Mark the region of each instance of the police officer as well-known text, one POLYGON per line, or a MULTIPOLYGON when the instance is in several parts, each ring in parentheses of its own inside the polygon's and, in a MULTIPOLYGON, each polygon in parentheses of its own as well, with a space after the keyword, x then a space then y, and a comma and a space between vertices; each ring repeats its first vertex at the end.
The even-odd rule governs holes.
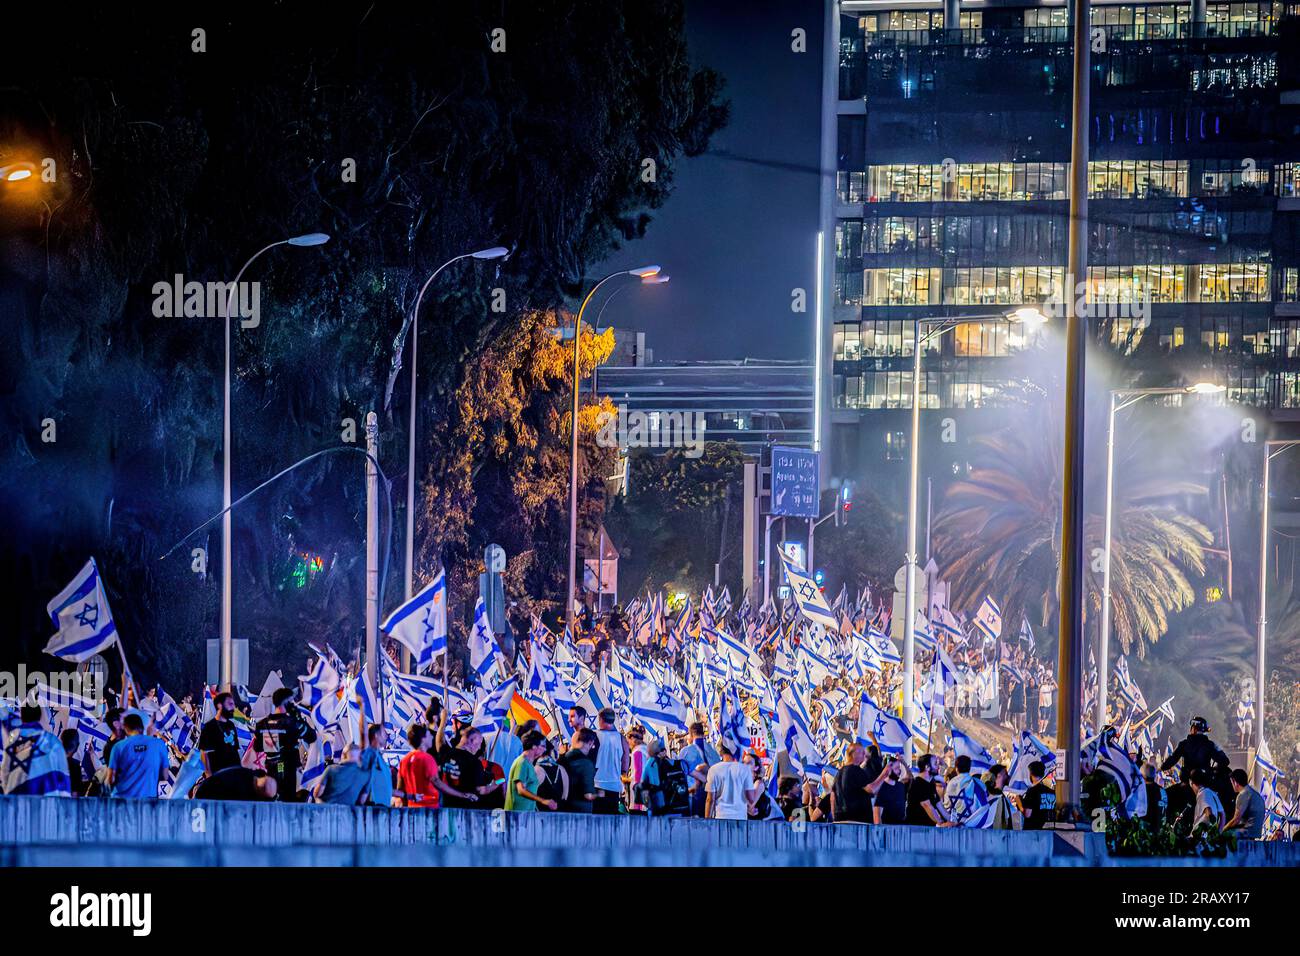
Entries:
POLYGON ((1180 742, 1175 750, 1161 765, 1161 771, 1167 771, 1182 761, 1180 776, 1181 780, 1187 782, 1193 770, 1203 769, 1210 773, 1215 782, 1225 777, 1229 768, 1229 761, 1226 755, 1208 736, 1208 723, 1203 717, 1197 716, 1190 721, 1189 735, 1180 742))

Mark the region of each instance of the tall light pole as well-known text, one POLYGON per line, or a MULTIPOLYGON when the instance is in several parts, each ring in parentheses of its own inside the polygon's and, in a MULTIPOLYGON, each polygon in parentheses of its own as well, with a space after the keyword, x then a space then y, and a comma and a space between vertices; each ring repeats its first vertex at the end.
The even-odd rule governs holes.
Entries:
MULTIPOLYGON (((430 274, 420 289, 411 314, 411 387, 408 432, 408 470, 406 514, 404 597, 408 602, 414 595, 414 558, 413 554, 415 511, 416 460, 418 322, 421 303, 426 291, 438 275, 451 264, 469 258, 484 260, 498 259, 508 255, 509 249, 498 246, 456 256, 441 265, 430 274)), ((404 660, 409 652, 403 651, 404 660)))
POLYGON ((1100 732, 1106 726, 1108 705, 1109 639, 1111 611, 1110 590, 1113 506, 1114 445, 1116 414, 1150 395, 1213 394, 1224 392, 1224 386, 1202 381, 1191 386, 1111 389, 1107 433, 1107 451, 1102 566, 1102 593, 1099 640, 1098 671, 1098 690, 1096 706, 1096 731, 1100 732))
MULTIPOLYGON (((599 335, 601 328, 603 315, 606 309, 617 296, 631 286, 625 285, 617 288, 608 296, 598 311, 593 326, 593 335, 599 335)), ((641 280, 643 285, 665 284, 670 281, 670 276, 658 274, 641 280)), ((594 400, 598 394, 598 365, 593 368, 591 388, 591 395, 594 400)))
POLYGON ((909 765, 912 758, 912 736, 914 677, 914 631, 917 612, 916 604, 917 534, 919 503, 919 461, 922 352, 926 342, 962 325, 1013 322, 1025 325, 1042 324, 1048 319, 1039 309, 1024 307, 1006 312, 962 317, 927 317, 916 319, 914 329, 914 360, 912 380, 910 458, 908 492, 907 544, 905 556, 905 587, 903 639, 903 719, 909 731, 904 756, 909 765), (925 326, 938 326, 924 333, 925 326))
POLYGON ((1065 299, 1065 406, 1058 578, 1058 704, 1056 746, 1064 752, 1064 760, 1058 762, 1056 803, 1061 820, 1080 804, 1080 775, 1082 686, 1083 558, 1083 468, 1086 370, 1087 316, 1079 308, 1080 292, 1087 289, 1088 168, 1090 132, 1090 0, 1070 0, 1070 21, 1073 29, 1072 124, 1069 209, 1065 299))
POLYGON ((1266 646, 1267 624, 1266 612, 1267 590, 1270 475, 1272 459, 1287 449, 1300 445, 1300 440, 1272 440, 1266 442, 1263 472, 1260 544, 1260 557, 1257 634, 1256 687, 1256 724, 1255 743, 1257 756, 1263 746, 1265 729, 1264 715, 1266 682, 1266 646))
POLYGON ((254 253, 243 265, 228 288, 225 307, 223 413, 223 443, 222 592, 220 643, 220 683, 223 690, 232 690, 233 672, 232 612, 233 596, 232 566, 233 546, 231 499, 231 449, 231 314, 234 295, 244 272, 262 254, 278 246, 314 247, 328 243, 330 236, 324 233, 310 233, 271 243, 254 253))
POLYGON ((565 603, 567 624, 572 627, 576 619, 576 553, 577 519, 578 449, 578 420, 580 393, 580 354, 579 350, 582 316, 595 293, 605 283, 621 276, 633 276, 645 281, 658 276, 661 268, 657 265, 648 265, 629 270, 622 270, 609 274, 595 284, 581 303, 575 322, 573 356, 573 388, 572 395, 570 492, 569 513, 568 596, 565 603))

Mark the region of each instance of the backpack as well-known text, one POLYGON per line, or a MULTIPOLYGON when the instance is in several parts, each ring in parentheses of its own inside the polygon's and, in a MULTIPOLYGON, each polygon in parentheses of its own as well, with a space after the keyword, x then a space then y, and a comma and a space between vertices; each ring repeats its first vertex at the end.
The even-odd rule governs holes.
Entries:
POLYGON ((538 796, 561 803, 567 799, 568 793, 568 779, 567 774, 563 767, 557 763, 544 764, 539 763, 534 765, 539 777, 538 796))
POLYGON ((681 761, 660 756, 655 759, 659 782, 656 786, 643 785, 648 797, 646 801, 653 815, 688 814, 690 809, 690 800, 688 780, 684 765, 681 761))

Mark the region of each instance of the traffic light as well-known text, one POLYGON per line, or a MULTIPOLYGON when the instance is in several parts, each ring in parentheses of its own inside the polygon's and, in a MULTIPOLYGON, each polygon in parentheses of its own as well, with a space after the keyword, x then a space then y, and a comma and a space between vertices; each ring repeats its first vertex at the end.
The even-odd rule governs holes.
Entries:
POLYGON ((841 486, 837 500, 836 519, 836 526, 846 525, 853 506, 853 497, 854 483, 846 479, 841 486))

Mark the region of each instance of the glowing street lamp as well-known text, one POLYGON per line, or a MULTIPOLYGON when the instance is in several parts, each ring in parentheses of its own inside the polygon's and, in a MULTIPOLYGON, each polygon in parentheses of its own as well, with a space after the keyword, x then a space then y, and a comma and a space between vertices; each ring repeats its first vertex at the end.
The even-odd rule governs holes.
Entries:
MULTIPOLYGON (((941 316, 916 319, 914 331, 914 363, 912 381, 911 433, 908 502, 907 549, 905 555, 904 647, 903 652, 903 720, 908 728, 913 727, 914 633, 917 610, 916 606, 917 534, 919 503, 919 451, 922 354, 924 343, 961 325, 1005 322, 1017 323, 1027 327, 1043 325, 1049 318, 1038 308, 1027 306, 1007 312, 968 316, 941 316), (927 332, 922 332, 925 326, 935 326, 927 332)), ((904 758, 909 764, 912 756, 912 741, 909 733, 904 758)))
POLYGON ((660 284, 654 281, 660 274, 662 268, 657 265, 647 265, 633 269, 616 271, 604 277, 593 286, 581 304, 575 322, 573 354, 573 389, 571 427, 571 450, 569 519, 568 594, 565 602, 566 622, 571 628, 576 619, 577 584, 576 569, 578 442, 579 389, 580 383, 579 364, 582 315, 598 289, 607 282, 622 276, 631 276, 641 279, 643 284, 660 284))
MULTIPOLYGON (((421 303, 426 291, 438 275, 449 266, 464 259, 489 260, 505 258, 510 250, 501 246, 496 246, 456 256, 441 265, 430 274, 420 289, 411 314, 411 390, 408 432, 408 478, 407 482, 404 595, 408 602, 414 595, 414 558, 413 554, 414 532, 416 467, 415 457, 416 449, 417 381, 418 322, 421 303)), ((408 652, 403 651, 404 661, 408 652)))
POLYGON ((232 560, 233 546, 232 526, 231 451, 231 320, 233 297, 244 272, 263 253, 278 246, 314 247, 324 245, 331 237, 323 233, 309 233, 271 243, 254 253, 240 269, 228 288, 225 312, 225 333, 223 405, 223 441, 222 446, 223 466, 222 565, 222 598, 220 644, 220 682, 222 690, 231 690, 233 678, 232 610, 233 604, 232 560))
POLYGON ((1105 727, 1108 707, 1109 641, 1111 611, 1110 590, 1113 502, 1114 438, 1116 414, 1151 395, 1216 394, 1224 391, 1226 387, 1210 382, 1199 382, 1189 386, 1116 389, 1110 391, 1110 406, 1107 430, 1107 453, 1102 565, 1102 592, 1099 647, 1096 728, 1098 733, 1105 727))
POLYGON ((19 182, 30 179, 35 175, 35 164, 23 161, 0 167, 0 182, 9 183, 19 182))

